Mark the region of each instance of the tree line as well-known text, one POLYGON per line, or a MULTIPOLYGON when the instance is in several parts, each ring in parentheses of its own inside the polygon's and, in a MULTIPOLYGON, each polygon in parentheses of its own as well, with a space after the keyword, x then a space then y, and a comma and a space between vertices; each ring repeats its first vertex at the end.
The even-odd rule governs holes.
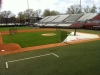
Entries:
POLYGON ((65 13, 61 13, 57 11, 53 10, 50 11, 50 9, 46 9, 42 12, 44 13, 42 13, 41 9, 35 10, 35 11, 32 9, 26 9, 25 11, 17 13, 19 14, 17 15, 14 14, 10 11, 4 11, 0 12, 0 23, 7 23, 5 24, 10 23, 23 23, 24 25, 24 23, 29 21, 30 23, 30 19, 33 19, 33 17, 43 17, 56 15, 67 14, 72 14, 87 13, 100 13, 100 8, 98 8, 94 5, 91 7, 87 6, 83 8, 79 5, 73 5, 69 7, 68 7, 66 12, 65 13))

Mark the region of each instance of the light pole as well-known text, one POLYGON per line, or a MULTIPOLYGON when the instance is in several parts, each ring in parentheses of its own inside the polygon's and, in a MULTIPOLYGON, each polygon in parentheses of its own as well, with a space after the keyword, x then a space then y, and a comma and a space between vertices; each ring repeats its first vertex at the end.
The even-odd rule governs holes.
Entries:
MULTIPOLYGON (((80 1, 80 10, 82 13, 81 4, 81 0, 80 1)), ((76 36, 76 27, 74 31, 74 36, 76 36)))
POLYGON ((81 0, 80 1, 80 9, 82 13, 82 11, 81 0))
POLYGON ((28 26, 29 24, 29 4, 28 0, 27 0, 27 4, 28 10, 28 26))

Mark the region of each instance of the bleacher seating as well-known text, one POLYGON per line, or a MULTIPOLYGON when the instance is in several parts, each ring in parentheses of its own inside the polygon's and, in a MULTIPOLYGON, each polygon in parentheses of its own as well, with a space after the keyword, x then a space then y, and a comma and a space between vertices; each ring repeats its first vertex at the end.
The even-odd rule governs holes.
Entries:
POLYGON ((95 13, 91 13, 93 14, 86 18, 88 19, 92 19, 96 16, 98 15, 95 13))
POLYGON ((58 22, 56 23, 61 22, 69 16, 70 15, 61 15, 56 19, 51 22, 58 22))
POLYGON ((51 22, 55 19, 59 17, 59 15, 55 16, 52 16, 44 21, 42 22, 51 22))
POLYGON ((71 22, 70 23, 76 22, 79 18, 83 16, 83 14, 72 14, 72 15, 68 17, 68 18, 63 21, 67 22, 71 22))
POLYGON ((52 16, 48 16, 44 18, 39 21, 40 22, 42 22, 46 20, 52 16))
POLYGON ((97 23, 85 23, 84 26, 84 28, 93 29, 95 25, 96 26, 99 26, 99 24, 97 23))
POLYGON ((70 15, 61 15, 52 21, 47 23, 46 26, 54 26, 59 24, 70 15))
POLYGON ((57 27, 67 27, 71 26, 71 24, 58 24, 57 27))
POLYGON ((72 28, 82 28, 83 27, 83 23, 81 22, 76 22, 72 24, 71 27, 72 28))
POLYGON ((79 28, 83 27, 83 25, 87 26, 86 25, 89 27, 93 26, 97 26, 100 25, 100 14, 88 13, 83 14, 82 12, 82 14, 78 14, 64 15, 48 16, 43 19, 39 21, 38 25, 42 27, 42 26, 45 27, 62 27, 75 28, 79 28))
POLYGON ((94 20, 100 20, 100 14, 99 14, 92 19, 94 20))
POLYGON ((85 14, 79 19, 77 20, 79 21, 83 21, 94 18, 97 14, 91 13, 87 13, 85 14))
POLYGON ((41 26, 42 26, 43 22, 44 21, 51 17, 52 16, 48 16, 42 19, 38 22, 34 23, 34 25, 41 26))

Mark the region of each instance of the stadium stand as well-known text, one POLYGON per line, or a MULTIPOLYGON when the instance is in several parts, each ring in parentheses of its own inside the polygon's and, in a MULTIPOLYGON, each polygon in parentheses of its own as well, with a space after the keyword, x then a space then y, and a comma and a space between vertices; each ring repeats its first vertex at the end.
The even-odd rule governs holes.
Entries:
POLYGON ((96 13, 92 13, 89 17, 86 18, 88 19, 92 19, 96 16, 98 15, 96 13))
POLYGON ((58 22, 56 23, 61 22, 68 17, 70 16, 68 15, 59 15, 61 16, 51 22, 58 22))
POLYGON ((72 28, 82 28, 83 27, 83 23, 82 22, 78 22, 78 21, 74 23, 69 27, 72 28))
POLYGON ((99 29, 97 28, 100 24, 100 23, 99 19, 100 21, 99 16, 98 14, 91 13, 90 16, 88 16, 84 22, 83 27, 83 28, 88 29, 99 29))
POLYGON ((45 21, 42 22, 51 22, 55 19, 59 17, 59 15, 55 16, 51 16, 48 20, 47 18, 45 21))
POLYGON ((49 24, 54 20, 60 16, 58 15, 54 16, 52 16, 49 18, 43 21, 42 26, 49 26, 46 24, 49 24))
POLYGON ((49 16, 46 17, 35 23, 33 24, 36 25, 40 25, 41 26, 43 22, 44 21, 49 18, 51 17, 49 16))
POLYGON ((71 24, 59 24, 55 27, 67 27, 71 26, 71 24))
MULTIPOLYGON (((88 21, 88 20, 92 20, 92 17, 93 19, 96 15, 97 17, 97 14, 91 13, 87 13, 85 14, 80 18, 76 21, 78 22, 73 23, 71 27, 74 28, 81 28, 85 26, 83 25, 87 25, 87 23, 84 23, 88 21)), ((93 25, 91 22, 90 24, 93 25)), ((94 24, 95 24, 95 23, 94 22, 94 24)), ((89 24, 88 24, 88 25, 89 25, 89 24)))
POLYGON ((42 22, 46 20, 52 16, 48 16, 44 18, 39 21, 40 22, 42 22))
POLYGON ((92 19, 94 20, 100 20, 100 14, 99 14, 92 19))
POLYGON ((70 23, 76 22, 79 18, 83 16, 85 14, 72 14, 72 15, 68 17, 68 18, 63 21, 67 22, 71 22, 70 23))
POLYGON ((68 15, 70 14, 64 15, 60 15, 52 16, 48 16, 39 21, 39 25, 42 27, 62 27, 65 28, 63 27, 68 28, 91 28, 99 26, 100 29, 100 14, 90 13, 84 13, 86 14, 80 13, 82 14, 72 14, 68 15))
POLYGON ((59 24, 60 23, 70 15, 61 15, 55 19, 51 22, 47 23, 46 27, 47 26, 55 26, 59 24))
POLYGON ((67 18, 60 24, 56 25, 59 27, 66 27, 70 28, 72 24, 76 22, 79 18, 83 16, 85 14, 73 14, 71 15, 67 18))
POLYGON ((83 21, 94 18, 97 14, 89 13, 85 13, 81 18, 76 21, 83 21))

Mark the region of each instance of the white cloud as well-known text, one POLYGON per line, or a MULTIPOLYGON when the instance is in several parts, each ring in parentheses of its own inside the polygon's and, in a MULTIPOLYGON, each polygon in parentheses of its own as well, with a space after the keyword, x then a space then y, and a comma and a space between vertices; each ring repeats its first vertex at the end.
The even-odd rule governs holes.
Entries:
MULTIPOLYGON (((36 10, 41 9, 42 11, 42 12, 46 9, 54 10, 58 11, 62 13, 66 12, 67 8, 74 4, 80 4, 80 0, 28 0, 29 4, 29 8, 34 9, 32 10, 36 10)), ((27 6, 27 0, 3 0, 2 9, 1 11, 8 10, 12 11, 15 15, 16 14, 21 11, 25 11, 28 7, 27 6)), ((100 4, 100 0, 81 0, 82 7, 84 7, 88 5, 88 6, 92 6, 94 4, 98 7, 100 7, 99 4, 100 4)))

